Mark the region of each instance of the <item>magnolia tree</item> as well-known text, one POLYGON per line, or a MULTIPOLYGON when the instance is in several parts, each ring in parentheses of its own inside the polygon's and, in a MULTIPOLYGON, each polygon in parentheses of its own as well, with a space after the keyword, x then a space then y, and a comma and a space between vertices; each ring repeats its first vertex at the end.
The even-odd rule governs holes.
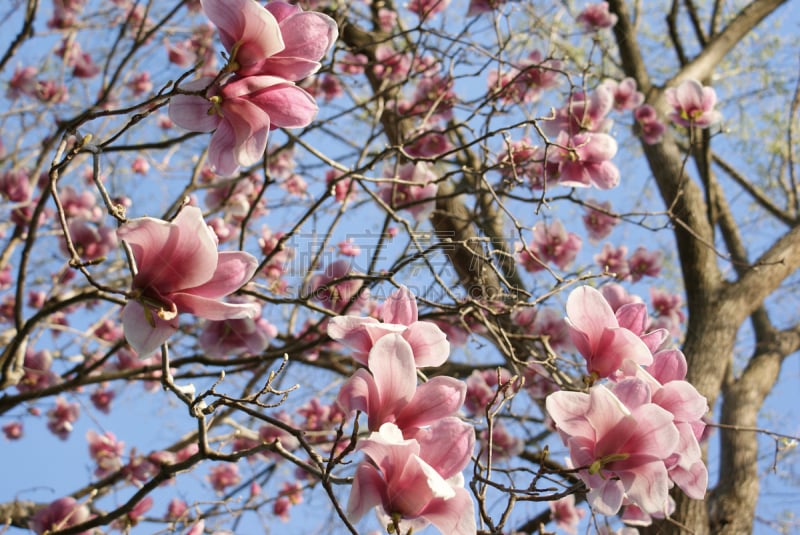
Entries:
POLYGON ((800 347, 800 319, 792 293, 800 260, 800 205, 795 164, 800 93, 796 28, 781 26, 792 8, 786 0, 633 2, 426 0, 361 2, 221 0, 14 0, 3 5, 0 71, 6 87, 0 134, 0 338, 0 424, 4 432, 0 516, 3 533, 82 533, 437 533, 746 533, 761 525, 789 531, 798 523, 761 486, 791 490, 793 424, 762 409, 772 391, 784 406, 797 404, 796 393, 781 390, 780 368, 800 347))

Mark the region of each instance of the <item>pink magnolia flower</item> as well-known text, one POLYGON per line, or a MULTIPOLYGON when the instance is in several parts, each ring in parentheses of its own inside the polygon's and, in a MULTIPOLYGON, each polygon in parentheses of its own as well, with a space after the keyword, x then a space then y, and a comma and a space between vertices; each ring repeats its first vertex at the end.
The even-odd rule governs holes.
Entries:
POLYGON ((246 299, 232 299, 228 302, 235 304, 251 304, 256 311, 253 317, 233 318, 215 321, 208 321, 203 324, 203 330, 198 338, 199 343, 205 354, 211 357, 221 357, 231 355, 247 354, 256 355, 264 351, 269 345, 269 341, 277 335, 277 329, 265 319, 259 317, 261 313, 261 305, 246 299))
POLYGON ((95 390, 90 396, 90 400, 94 408, 105 414, 109 414, 111 409, 111 404, 115 397, 115 392, 103 386, 95 390))
POLYGON ((390 182, 382 182, 378 192, 379 196, 391 207, 395 209, 405 209, 409 211, 417 222, 421 222, 428 218, 435 208, 435 198, 437 191, 436 182, 438 178, 429 165, 423 162, 402 164, 399 169, 396 177, 390 182))
POLYGON ((581 91, 572 92, 569 96, 566 105, 558 109, 554 119, 542 122, 543 131, 550 137, 557 137, 562 131, 572 136, 587 132, 592 133, 607 133, 613 125, 613 121, 608 116, 614 105, 614 95, 608 86, 601 84, 594 89, 589 95, 581 91))
POLYGON ((507 0, 470 0, 467 16, 472 16, 494 11, 507 2, 507 0))
POLYGON ((565 532, 572 535, 576 535, 579 522, 585 516, 586 512, 584 509, 575 507, 575 495, 571 494, 562 498, 549 503, 552 518, 556 525, 565 532))
POLYGON ((313 98, 302 89, 285 79, 273 76, 250 76, 243 78, 237 78, 222 85, 210 85, 213 79, 207 76, 184 85, 186 91, 206 90, 205 96, 183 94, 172 97, 169 107, 169 115, 176 124, 188 130, 202 132, 214 131, 209 146, 209 164, 221 175, 233 175, 240 166, 247 167, 262 159, 265 150, 269 131, 276 128, 295 128, 307 126, 317 113, 317 105, 313 98))
POLYGON ((205 13, 218 29, 222 43, 230 55, 228 70, 241 76, 264 75, 276 76, 293 82, 305 78, 319 69, 319 61, 327 52, 339 35, 335 21, 326 15, 316 12, 304 12, 300 7, 281 1, 271 1, 264 7, 254 0, 203 0, 202 5, 205 13))
POLYGON ((68 403, 62 396, 58 396, 55 401, 55 406, 46 413, 47 419, 47 426, 50 431, 62 440, 66 440, 69 436, 73 428, 73 423, 79 418, 80 410, 78 403, 68 403))
POLYGON ((630 268, 626 257, 628 251, 627 246, 621 245, 616 248, 611 243, 605 243, 600 253, 594 256, 594 261, 604 272, 613 276, 619 280, 626 279, 630 273, 630 268))
POLYGON ((682 297, 678 294, 671 294, 663 290, 651 287, 650 294, 652 307, 656 314, 656 318, 653 323, 653 327, 659 327, 667 329, 674 336, 680 336, 681 332, 681 327, 686 318, 681 308, 683 305, 682 297))
POLYGON ((586 31, 594 31, 612 27, 617 23, 618 19, 617 15, 609 12, 608 2, 600 2, 598 3, 589 5, 577 16, 576 21, 582 25, 586 31))
POLYGON ((673 109, 668 117, 676 123, 688 127, 695 126, 701 128, 707 128, 721 121, 722 117, 720 112, 714 109, 717 99, 716 93, 713 88, 700 84, 697 80, 689 79, 683 81, 676 87, 667 88, 664 95, 668 103, 673 109))
POLYGON ((85 436, 89 445, 90 457, 96 462, 97 466, 94 472, 96 476, 102 478, 121 469, 123 465, 122 461, 122 457, 125 447, 124 442, 117 440, 114 434, 110 432, 105 432, 102 436, 93 430, 89 430, 85 436))
MULTIPOLYGON (((42 535, 46 533, 56 532, 82 523, 90 519, 91 515, 88 507, 84 504, 79 504, 73 497, 63 497, 51 503, 47 506, 37 511, 30 522, 30 528, 38 535, 42 535)), ((89 535, 90 531, 83 531, 77 535, 89 535)))
POLYGON ((628 260, 628 264, 630 269, 631 281, 636 282, 645 276, 656 277, 660 274, 662 258, 662 252, 657 250, 653 251, 649 251, 643 247, 638 247, 631 255, 628 260))
POLYGON ((404 147, 405 152, 411 157, 430 158, 435 157, 450 151, 454 148, 448 139, 443 133, 434 131, 427 131, 419 136, 410 144, 404 147))
POLYGON ((637 86, 636 81, 632 78, 626 78, 618 82, 610 79, 604 81, 603 84, 610 90, 613 95, 614 105, 614 109, 618 111, 628 110, 632 110, 642 105, 644 101, 644 96, 641 92, 637 91, 637 86))
POLYGON ((389 334, 376 341, 369 353, 368 363, 369 371, 361 368, 343 385, 337 398, 339 405, 348 413, 357 410, 367 413, 369 430, 376 431, 386 422, 394 423, 407 436, 412 436, 415 430, 456 413, 464 402, 467 384, 451 377, 437 376, 417 387, 416 366, 411 346, 399 334, 389 334))
POLYGON ((558 150, 552 150, 547 157, 560 164, 559 168, 558 183, 564 186, 573 187, 588 187, 592 186, 605 190, 616 187, 620 179, 619 169, 610 161, 617 152, 617 144, 612 136, 601 133, 581 133, 571 137, 563 130, 556 139, 558 150))
POLYGON ((411 348, 416 367, 439 366, 448 359, 450 351, 450 345, 444 332, 433 322, 419 321, 416 299, 405 286, 400 286, 383 304, 380 315, 382 322, 372 317, 362 317, 350 315, 332 317, 328 325, 327 333, 333 339, 354 350, 353 358, 366 366, 373 347, 381 338, 393 334, 399 334, 411 348))
POLYGON ((587 500, 595 510, 602 514, 612 515, 618 512, 626 498, 647 513, 665 512, 669 499, 669 478, 664 462, 673 452, 678 444, 679 435, 670 412, 649 401, 649 390, 644 383, 636 379, 628 379, 624 386, 616 385, 613 392, 601 384, 593 386, 588 393, 560 391, 552 394, 546 399, 546 407, 569 451, 572 465, 580 469, 579 475, 589 489, 587 500))
POLYGON ((634 110, 634 118, 637 122, 639 127, 639 132, 643 140, 647 144, 655 144, 659 142, 663 136, 665 128, 664 124, 659 120, 656 110, 648 104, 644 104, 634 110))
POLYGON ((312 277, 308 289, 313 299, 321 303, 327 308, 340 313, 345 309, 359 311, 369 298, 369 289, 363 289, 364 282, 362 277, 357 273, 351 270, 350 261, 343 259, 334 262, 326 267, 324 272, 312 277))
POLYGON ((125 336, 132 347, 142 356, 151 353, 167 340, 178 328, 178 314, 185 311, 210 320, 219 320, 254 317, 257 311, 252 303, 234 304, 219 300, 237 290, 251 278, 257 265, 256 259, 246 252, 217 252, 217 238, 203 219, 201 210, 188 205, 170 222, 147 217, 130 220, 117 230, 118 237, 126 242, 131 249, 135 270, 129 299, 123 310, 122 319, 125 336))
POLYGON ((646 370, 629 361, 622 369, 624 377, 634 377, 647 385, 651 394, 651 401, 672 414, 675 426, 679 434, 679 442, 673 453, 664 461, 671 479, 689 496, 694 499, 703 499, 708 485, 708 471, 702 460, 702 454, 699 442, 702 437, 705 426, 704 417, 708 411, 707 401, 691 384, 684 380, 687 368, 685 357, 679 349, 670 349, 656 352, 652 365, 646 370))
POLYGON ((567 231, 560 221, 556 220, 549 225, 545 224, 536 224, 533 229, 533 239, 528 248, 535 255, 536 259, 532 258, 528 252, 523 250, 519 255, 520 259, 527 271, 537 271, 544 268, 541 262, 549 262, 554 264, 560 269, 564 270, 572 263, 581 247, 582 243, 580 237, 573 233, 567 231))
MULTIPOLYGON (((97 225, 82 218, 71 218, 68 223, 68 231, 74 247, 81 257, 85 260, 95 260, 101 258, 106 257, 111 250, 117 247, 118 243, 116 234, 112 228, 104 225, 97 225)), ((62 241, 59 245, 63 253, 68 254, 66 242, 62 241)))
POLYGON ((399 519, 401 533, 419 531, 430 523, 447 535, 474 535, 476 528, 474 509, 470 495, 463 487, 463 479, 460 472, 469 460, 470 450, 457 463, 452 463, 454 444, 445 439, 426 442, 427 455, 423 453, 421 444, 417 440, 405 439, 399 429, 394 424, 388 423, 359 443, 359 448, 372 462, 362 462, 357 468, 347 508, 348 519, 355 522, 371 509, 378 506, 378 516, 384 527, 392 525, 393 519, 399 519), (445 471, 437 468, 438 461, 449 459, 449 469, 445 471), (433 464, 426 461, 426 456, 433 464))
POLYGON ((629 359, 644 366, 652 363, 652 354, 647 345, 633 332, 621 326, 617 317, 601 293, 589 286, 583 286, 571 291, 566 304, 568 328, 574 345, 586 360, 589 373, 601 377, 607 377, 619 369, 625 360, 629 359))
POLYGON ((207 477, 213 489, 218 493, 224 492, 226 488, 239 484, 241 480, 241 477, 239 473, 238 465, 231 463, 223 463, 212 466, 207 477))
POLYGON ((609 213, 612 207, 610 202, 601 202, 589 199, 585 207, 585 212, 582 218, 591 242, 595 243, 607 237, 612 231, 615 226, 620 222, 619 218, 609 213))
POLYGON ((21 422, 17 421, 7 423, 0 428, 7 440, 17 440, 23 437, 23 426, 21 422))
POLYGON ((410 0, 406 7, 418 16, 421 20, 425 20, 427 18, 444 10, 449 4, 451 0, 410 0))
POLYGON ((51 370, 52 362, 52 354, 47 350, 34 351, 28 347, 25 353, 23 364, 23 370, 24 374, 16 386, 19 392, 29 392, 46 388, 57 383, 61 378, 51 370))
POLYGON ((14 100, 24 95, 32 97, 36 96, 37 86, 36 77, 38 70, 32 66, 21 67, 17 66, 11 78, 8 83, 8 87, 6 93, 7 98, 14 100))

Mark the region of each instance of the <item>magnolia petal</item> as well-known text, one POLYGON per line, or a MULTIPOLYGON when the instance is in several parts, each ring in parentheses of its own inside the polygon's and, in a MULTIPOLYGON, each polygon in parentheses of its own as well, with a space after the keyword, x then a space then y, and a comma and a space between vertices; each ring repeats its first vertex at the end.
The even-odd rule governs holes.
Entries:
POLYGON ((389 334, 376 342, 370 351, 368 361, 369 368, 374 378, 377 389, 380 394, 381 412, 390 411, 394 413, 410 402, 416 391, 416 368, 411 347, 399 334, 389 334))
POLYGON ((628 498, 643 511, 651 515, 656 514, 666 515, 669 504, 669 480, 667 472, 662 461, 659 460, 639 466, 635 471, 619 474, 628 498))
MULTIPOLYGON (((250 101, 267 114, 272 128, 295 128, 304 127, 310 124, 318 112, 318 108, 315 99, 303 89, 293 84, 287 82, 279 84, 271 85, 250 96, 250 101)), ((262 77, 249 77, 253 79, 262 77)))
POLYGON ((269 57, 283 50, 285 46, 277 20, 271 13, 254 0, 201 0, 201 4, 205 13, 214 25, 218 28, 222 42, 228 52, 236 54, 232 59, 242 66, 254 63, 265 57, 269 57))
POLYGON ((412 437, 420 444, 420 457, 446 479, 450 478, 460 473, 469 463, 474 449, 475 437, 474 427, 456 417, 446 417, 434 422, 431 426, 417 431, 412 437))
POLYGON ((349 414, 355 411, 360 411, 370 415, 372 405, 373 406, 380 403, 380 399, 375 388, 374 380, 367 370, 362 368, 357 370, 342 386, 337 397, 337 402, 344 411, 349 414))
POLYGON ((409 326, 402 334, 403 338, 411 345, 416 363, 417 368, 441 366, 449 358, 450 352, 450 345, 444 332, 435 324, 431 322, 417 321, 409 326))
POLYGON ((415 297, 404 285, 397 289, 384 302, 381 310, 383 322, 409 326, 418 320, 418 311, 415 297))
POLYGON ((371 509, 388 501, 386 494, 386 484, 381 475, 375 468, 366 462, 362 462, 356 470, 347 505, 347 517, 352 522, 356 522, 371 509))
POLYGON ((598 487, 589 486, 589 491, 587 494, 587 501, 592 507, 597 512, 604 515, 615 515, 621 508, 624 496, 624 489, 621 481, 612 480, 608 480, 598 487))
POLYGON ((586 419, 586 415, 589 409, 590 399, 589 395, 581 392, 560 391, 549 394, 545 401, 546 410, 555 423, 559 430, 568 435, 595 439, 595 430, 586 419))
POLYGON ((619 326, 615 315, 611 307, 601 293, 595 289, 587 286, 582 286, 572 291, 567 299, 566 310, 570 324, 576 329, 586 334, 593 346, 600 338, 606 328, 615 328, 619 326))
POLYGON ((473 535, 477 532, 472 499, 469 492, 463 488, 455 488, 455 494, 452 498, 445 500, 440 499, 432 501, 421 515, 443 533, 455 535, 473 535))
POLYGON ((705 494, 708 487, 708 473, 706 465, 701 460, 697 460, 688 470, 678 466, 669 472, 669 478, 673 481, 691 498, 697 500, 701 500, 705 498, 705 494))
POLYGON ((253 318, 259 313, 260 309, 257 303, 228 303, 189 293, 175 292, 171 296, 180 311, 190 313, 203 318, 217 321, 229 319, 253 318))
MULTIPOLYGON (((219 125, 221 118, 217 113, 208 113, 212 105, 206 98, 198 95, 187 95, 179 94, 170 99, 168 110, 168 114, 171 120, 177 125, 188 130, 198 132, 211 132, 219 125)), ((187 86, 182 89, 191 90, 187 86)), ((203 87, 210 81, 208 80, 203 87)))
POLYGON ((259 262, 249 253, 238 251, 218 252, 218 260, 216 270, 210 279, 201 285, 184 291, 197 296, 216 299, 226 296, 236 291, 251 279, 259 262))
POLYGON ((397 416, 395 424, 402 429, 421 427, 432 424, 441 419, 455 414, 463 404, 466 394, 466 383, 451 377, 439 376, 419 386, 409 403, 405 406, 397 416))
POLYGON ((177 316, 169 321, 161 319, 151 310, 146 312, 141 304, 130 299, 123 308, 122 317, 123 330, 126 339, 132 348, 143 358, 148 356, 155 351, 177 331, 178 325, 177 316))

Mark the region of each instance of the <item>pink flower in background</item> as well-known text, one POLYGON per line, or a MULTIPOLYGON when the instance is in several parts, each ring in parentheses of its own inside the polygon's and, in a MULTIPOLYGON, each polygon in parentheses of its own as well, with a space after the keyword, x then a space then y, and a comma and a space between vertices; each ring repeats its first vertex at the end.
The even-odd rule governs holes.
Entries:
POLYGON ((410 144, 405 147, 405 152, 412 157, 431 158, 445 153, 452 150, 454 147, 443 133, 432 131, 428 131, 419 136, 410 144))
POLYGON ((213 489, 218 493, 222 493, 229 487, 239 484, 241 481, 241 476, 239 473, 238 465, 228 462, 215 465, 210 469, 207 478, 213 489))
POLYGON ((640 134, 643 140, 647 144, 656 144, 662 139, 665 128, 664 124, 658 119, 657 113, 653 107, 645 103, 634 111, 634 117, 639 126, 640 134))
POLYGON ((644 383, 636 379, 627 379, 625 385, 616 384, 613 392, 602 385, 595 385, 586 393, 561 391, 551 394, 546 400, 546 407, 569 451, 572 465, 580 470, 579 475, 589 489, 587 500, 597 512, 607 515, 617 514, 626 498, 647 513, 666 512, 669 501, 669 479, 664 460, 671 456, 678 444, 679 434, 673 423, 673 415, 649 400, 649 391, 644 383))
POLYGON ((572 137, 582 133, 607 133, 613 125, 613 121, 608 116, 614 105, 614 95, 608 86, 600 84, 588 95, 582 91, 575 91, 569 95, 566 105, 557 110, 555 118, 551 120, 543 121, 542 126, 544 132, 551 137, 557 137, 562 131, 572 137))
POLYGON ((269 130, 277 128, 295 128, 307 126, 318 112, 314 98, 300 88, 282 78, 271 76, 250 76, 236 79, 221 86, 215 85, 209 86, 213 79, 209 77, 201 78, 185 85, 184 89, 189 91, 206 89, 206 96, 190 95, 177 95, 171 98, 169 109, 170 118, 178 125, 188 130, 202 132, 214 131, 209 146, 209 163, 217 173, 226 176, 233 175, 240 166, 245 167, 252 165, 261 159, 265 151, 269 130))
POLYGON ((325 267, 324 272, 314 276, 309 283, 308 290, 313 299, 319 302, 329 309, 337 312, 341 312, 346 309, 356 311, 362 308, 369 297, 369 291, 361 287, 365 284, 361 275, 351 270, 349 260, 341 259, 325 267))
POLYGON ((572 535, 576 535, 580 520, 586 515, 586 510, 575 507, 575 495, 571 494, 562 498, 549 503, 552 518, 556 525, 565 532, 572 535))
POLYGON ((178 329, 178 313, 186 312, 211 320, 219 320, 254 317, 257 311, 252 303, 236 304, 223 302, 219 299, 237 290, 251 278, 257 265, 256 259, 246 252, 218 252, 216 237, 203 219, 201 210, 188 205, 170 222, 147 217, 130 220, 117 230, 118 237, 126 242, 131 249, 135 266, 132 289, 123 311, 122 319, 126 339, 140 355, 145 356, 159 347, 178 329))
POLYGON ((38 70, 32 66, 21 67, 17 66, 11 78, 8 83, 8 87, 6 91, 6 97, 13 100, 25 95, 32 97, 36 96, 37 86, 36 77, 38 70))
POLYGON ((377 340, 370 351, 367 363, 369 371, 361 368, 343 385, 337 398, 339 405, 348 413, 358 410, 368 414, 369 430, 376 431, 386 422, 394 423, 406 436, 412 436, 416 429, 429 425, 440 419, 454 415, 464 402, 467 384, 454 378, 443 376, 435 377, 417 387, 416 366, 411 345, 398 334, 389 334, 377 340))
POLYGON ((124 442, 117 440, 114 434, 110 432, 105 432, 102 436, 93 430, 89 430, 85 436, 89 445, 89 453, 91 458, 96 462, 97 466, 94 472, 95 476, 102 478, 121 469, 123 465, 122 458, 125 449, 124 442))
POLYGON ((572 263, 581 247, 582 243, 580 237, 573 233, 567 231, 560 221, 556 220, 549 225, 545 224, 536 224, 533 229, 533 241, 527 246, 539 261, 532 258, 528 252, 523 250, 519 254, 520 259, 527 271, 536 271, 544 268, 540 262, 549 262, 554 264, 560 269, 564 270, 572 263))
POLYGON ((443 11, 449 4, 451 0, 410 0, 406 6, 411 11, 417 15, 422 20, 423 20, 430 16, 443 11))
POLYGON ((23 426, 21 422, 17 421, 7 423, 0 428, 7 440, 17 440, 23 437, 23 426))
MULTIPOLYGON (((51 503, 47 506, 37 511, 30 522, 30 528, 38 535, 42 535, 46 533, 56 532, 83 523, 91 518, 89 508, 84 504, 79 504, 73 497, 63 497, 51 503)), ((76 535, 89 535, 91 531, 83 531, 76 535)))
POLYGON ((608 2, 601 2, 589 5, 577 16, 576 21, 582 25, 586 31, 594 31, 612 27, 617 23, 618 19, 617 15, 609 13, 609 9, 608 2))
POLYGON ((411 213, 416 221, 421 222, 428 218, 435 208, 435 198, 437 191, 436 182, 438 178, 429 165, 423 162, 402 164, 399 169, 396 177, 389 182, 381 183, 378 193, 383 200, 391 207, 395 209, 404 209, 411 213))
POLYGON ((404 285, 392 293, 383 304, 380 315, 382 322, 374 318, 349 315, 332 317, 328 325, 327 333, 333 339, 354 350, 353 358, 366 366, 373 347, 382 337, 392 334, 399 334, 411 347, 416 367, 439 366, 449 358, 450 346, 444 333, 435 323, 418 320, 418 311, 415 297, 404 285))
POLYGON ((507 0, 470 0, 467 15, 472 16, 493 11, 497 9, 502 5, 506 3, 507 0))
POLYGON ((585 207, 585 212, 582 218, 585 227, 588 233, 590 241, 595 243, 607 237, 612 231, 615 226, 620 222, 619 218, 610 214, 612 206, 610 202, 601 202, 589 199, 585 207))
POLYGON ((670 332, 673 336, 679 337, 681 334, 682 326, 686 319, 685 315, 681 309, 683 305, 682 297, 678 294, 671 294, 663 290, 651 286, 650 291, 651 302, 656 318, 653 322, 652 328, 663 328, 670 332))
POLYGON ((613 95, 614 105, 614 109, 618 111, 631 110, 635 109, 642 105, 644 101, 644 96, 641 92, 637 91, 637 86, 636 81, 632 78, 626 78, 618 82, 615 80, 607 80, 603 81, 603 85, 607 87, 613 95))
POLYGON ((611 243, 605 243, 600 253, 594 256, 595 263, 606 273, 613 275, 616 279, 621 280, 626 279, 630 273, 630 268, 626 257, 628 250, 624 244, 616 248, 611 243))
POLYGON ((361 462, 357 469, 347 508, 347 515, 351 521, 356 522, 372 508, 378 507, 378 516, 383 526, 391 525, 393 516, 399 517, 402 533, 412 530, 416 532, 431 524, 447 535, 474 535, 476 528, 473 505, 469 492, 463 488, 463 478, 459 473, 469 460, 470 450, 459 462, 453 463, 452 458, 453 445, 447 440, 427 441, 427 448, 437 450, 427 455, 429 459, 444 460, 450 458, 448 470, 437 470, 437 463, 430 464, 424 459, 420 441, 406 439, 395 425, 387 423, 377 432, 373 432, 368 439, 360 441, 358 447, 372 462, 361 462))
POLYGON ((663 253, 659 250, 649 251, 643 247, 638 247, 631 255, 628 259, 628 263, 630 270, 631 281, 636 282, 640 280, 645 276, 656 277, 660 274, 663 253))
POLYGON ((671 120, 680 125, 688 127, 693 126, 701 128, 707 128, 721 121, 722 117, 720 111, 714 110, 717 100, 716 93, 713 88, 700 84, 697 80, 690 79, 682 81, 677 87, 667 88, 664 95, 668 103, 674 110, 668 115, 671 120))
POLYGON ((246 354, 257 355, 263 352, 269 346, 269 341, 277 335, 277 329, 264 318, 260 318, 261 312, 261 305, 246 298, 231 298, 228 302, 234 304, 250 304, 256 311, 252 317, 235 318, 204 322, 198 341, 205 354, 211 357, 222 357, 232 355, 246 354))
POLYGON ((55 401, 55 406, 46 413, 47 419, 47 426, 50 431, 62 440, 66 440, 69 436, 73 428, 73 423, 79 418, 80 410, 78 403, 68 403, 63 397, 58 396, 55 401))
MULTIPOLYGON (((83 260, 95 260, 101 258, 106 257, 111 250, 116 248, 118 244, 116 233, 112 228, 104 225, 99 225, 81 218, 71 218, 68 223, 68 231, 74 247, 83 260)), ((62 252, 68 254, 66 242, 62 240, 60 244, 62 252)))
POLYGON ((633 332, 620 326, 618 319, 605 298, 595 289, 587 286, 583 286, 571 291, 566 304, 568 328, 574 345, 586 360, 589 373, 601 377, 607 377, 620 368, 625 360, 629 359, 639 364, 646 365, 652 363, 652 355, 647 345, 633 332))

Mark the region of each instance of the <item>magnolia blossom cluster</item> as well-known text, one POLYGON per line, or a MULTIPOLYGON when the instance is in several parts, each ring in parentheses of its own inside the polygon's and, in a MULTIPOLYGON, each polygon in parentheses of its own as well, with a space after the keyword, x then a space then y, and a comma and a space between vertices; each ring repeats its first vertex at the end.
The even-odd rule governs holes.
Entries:
POLYGON ((562 270, 566 269, 573 261, 582 245, 582 239, 576 234, 568 231, 558 219, 548 225, 544 223, 535 225, 533 229, 533 238, 526 248, 521 248, 517 254, 517 260, 527 272, 536 272, 546 269, 548 263, 552 263, 562 270))
POLYGON ((277 128, 293 128, 307 126, 316 115, 317 106, 313 97, 295 84, 318 70, 321 60, 336 39, 338 32, 335 22, 328 16, 315 12, 304 12, 299 7, 280 1, 269 2, 265 7, 252 0, 203 0, 201 4, 205 13, 218 30, 222 43, 229 55, 222 77, 204 76, 185 85, 182 90, 197 94, 180 94, 170 99, 169 116, 178 125, 189 130, 201 132, 214 131, 209 146, 209 163, 219 175, 232 175, 240 168, 252 165, 264 156, 269 130, 277 128))
POLYGON ((579 287, 567 299, 567 323, 574 345, 586 361, 591 386, 587 392, 557 391, 546 397, 546 408, 569 451, 569 461, 589 489, 587 500, 594 510, 604 515, 615 515, 624 506, 623 520, 632 525, 648 525, 653 517, 665 517, 671 513, 670 487, 677 485, 691 498, 704 499, 709 475, 701 457, 700 441, 705 427, 703 419, 708 410, 707 402, 685 378, 688 366, 680 350, 664 348, 668 333, 663 329, 647 330, 648 316, 645 304, 634 302, 622 305, 615 311, 601 292, 589 287, 579 287))
POLYGON ((445 534, 470 535, 475 533, 474 507, 461 472, 471 459, 475 438, 473 428, 456 416, 465 399, 466 384, 451 377, 439 376, 417 385, 417 368, 442 365, 449 356, 450 346, 444 333, 434 323, 419 321, 416 299, 407 288, 401 287, 384 302, 380 311, 381 321, 372 317, 340 316, 332 318, 328 326, 328 336, 353 350, 353 358, 367 367, 357 370, 341 389, 336 400, 346 413, 361 411, 367 415, 370 435, 356 446, 366 456, 357 468, 347 510, 349 518, 354 522, 375 507, 384 526, 399 527, 401 533, 418 530, 431 523, 445 534))

